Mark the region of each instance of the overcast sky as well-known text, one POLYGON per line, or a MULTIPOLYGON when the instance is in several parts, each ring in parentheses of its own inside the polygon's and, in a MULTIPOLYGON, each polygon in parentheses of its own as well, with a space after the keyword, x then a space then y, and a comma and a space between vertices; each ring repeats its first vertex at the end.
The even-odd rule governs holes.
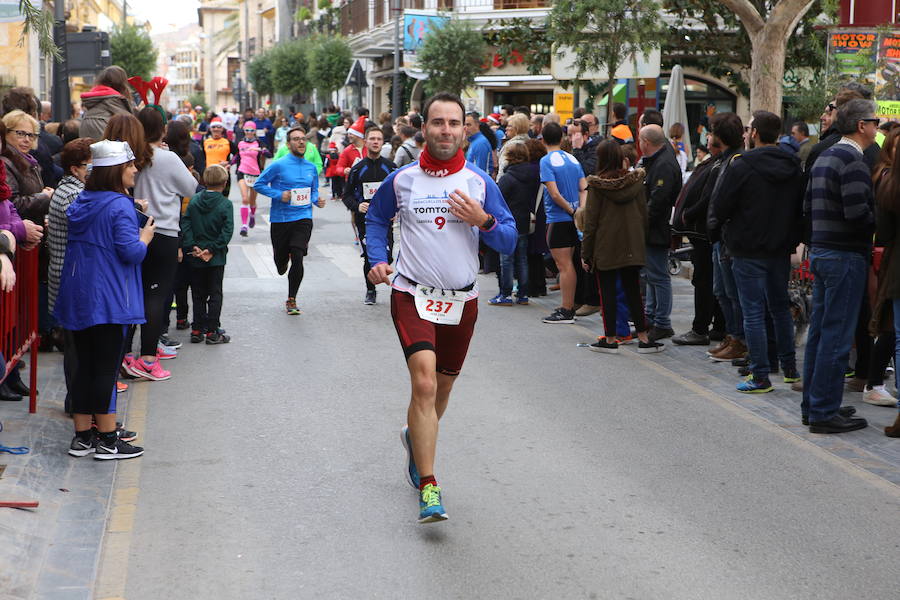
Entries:
POLYGON ((161 33, 174 30, 185 25, 198 22, 197 9, 199 5, 199 0, 128 0, 128 12, 135 15, 139 18, 149 20, 152 26, 151 33, 161 33))

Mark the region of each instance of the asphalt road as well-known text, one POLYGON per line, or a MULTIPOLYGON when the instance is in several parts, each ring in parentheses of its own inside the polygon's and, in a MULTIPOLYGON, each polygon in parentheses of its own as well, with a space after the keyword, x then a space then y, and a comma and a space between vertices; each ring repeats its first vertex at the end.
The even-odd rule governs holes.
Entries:
POLYGON ((222 324, 234 339, 227 346, 184 345, 168 382, 134 384, 147 402, 133 401, 129 418, 140 423, 145 456, 118 466, 134 502, 133 516, 100 567, 100 587, 119 581, 127 599, 463 598, 632 599, 886 599, 900 597, 900 488, 698 387, 655 364, 653 356, 595 354, 575 345, 592 339, 586 327, 540 323, 556 299, 551 297, 527 307, 493 308, 485 303, 495 292, 495 279, 482 276, 481 312, 469 356, 442 424, 436 469, 450 521, 417 525, 417 498, 403 477, 404 455, 399 439, 409 392, 404 360, 391 322, 385 287, 376 306, 365 306, 361 264, 343 205, 331 203, 317 218, 300 296, 301 317, 284 315, 287 280, 273 274, 265 219, 246 240, 235 236, 229 253, 222 324))

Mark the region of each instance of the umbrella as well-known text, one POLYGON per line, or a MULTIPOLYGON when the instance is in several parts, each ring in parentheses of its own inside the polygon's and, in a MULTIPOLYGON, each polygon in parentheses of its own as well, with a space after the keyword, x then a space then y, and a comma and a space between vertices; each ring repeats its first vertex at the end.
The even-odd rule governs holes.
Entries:
POLYGON ((668 134, 669 128, 676 123, 681 123, 684 127, 685 133, 682 139, 689 161, 692 157, 692 151, 690 145, 690 137, 687 116, 683 70, 680 65, 675 65, 672 70, 669 81, 668 90, 662 113, 665 133, 668 134))

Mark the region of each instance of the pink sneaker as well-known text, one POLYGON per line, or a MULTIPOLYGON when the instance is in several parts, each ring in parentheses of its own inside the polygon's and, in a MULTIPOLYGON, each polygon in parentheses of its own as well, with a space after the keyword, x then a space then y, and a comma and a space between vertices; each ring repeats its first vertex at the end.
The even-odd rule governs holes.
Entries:
POLYGON ((124 356, 121 367, 120 373, 127 378, 134 378, 139 376, 135 375, 132 369, 135 361, 135 356, 131 353, 129 353, 124 356))
POLYGON ((132 365, 132 372, 137 376, 154 381, 162 381, 170 379, 171 373, 163 369, 158 359, 148 365, 143 359, 136 359, 132 365))

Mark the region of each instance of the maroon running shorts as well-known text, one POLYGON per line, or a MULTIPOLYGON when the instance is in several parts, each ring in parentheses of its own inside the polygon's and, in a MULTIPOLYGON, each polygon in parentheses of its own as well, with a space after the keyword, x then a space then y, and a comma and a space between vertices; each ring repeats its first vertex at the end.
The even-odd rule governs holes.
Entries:
POLYGON ((421 350, 433 350, 436 355, 436 371, 442 374, 453 376, 458 375, 464 363, 477 318, 477 300, 473 299, 465 303, 461 320, 458 325, 441 325, 420 318, 416 309, 414 296, 408 293, 393 289, 391 297, 391 314, 406 358, 421 350))

